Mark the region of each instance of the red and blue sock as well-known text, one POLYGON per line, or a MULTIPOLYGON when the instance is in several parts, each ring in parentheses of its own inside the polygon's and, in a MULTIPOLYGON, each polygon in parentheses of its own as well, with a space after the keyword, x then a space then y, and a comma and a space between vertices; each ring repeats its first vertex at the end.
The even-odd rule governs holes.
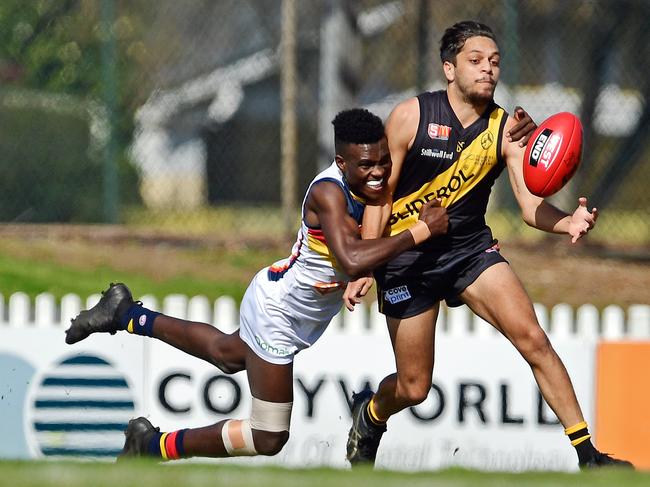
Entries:
POLYGON ((148 446, 148 451, 150 456, 162 458, 164 460, 174 460, 185 457, 185 452, 183 442, 186 429, 170 432, 156 433, 150 440, 148 446))

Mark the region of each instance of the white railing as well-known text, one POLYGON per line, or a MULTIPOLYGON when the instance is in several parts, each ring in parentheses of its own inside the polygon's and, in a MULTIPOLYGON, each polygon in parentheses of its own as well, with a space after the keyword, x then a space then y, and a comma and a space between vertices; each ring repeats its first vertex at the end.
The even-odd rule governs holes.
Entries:
MULTIPOLYGON (((549 308, 536 303, 535 310, 542 327, 553 337, 561 338, 578 337, 588 338, 645 340, 650 339, 650 305, 644 304, 631 305, 626 309, 616 305, 609 305, 601 311, 591 304, 582 305, 575 309, 564 302, 549 308)), ((23 292, 16 292, 6 299, 0 294, 0 326, 23 327, 68 326, 70 319, 78 314, 81 309, 92 307, 100 298, 99 294, 90 295, 85 301, 75 294, 66 294, 59 303, 50 293, 39 294, 33 301, 23 292)), ((155 297, 147 295, 140 298, 145 306, 152 309, 161 309, 165 314, 194 321, 211 323, 225 331, 234 331, 238 326, 238 309, 236 301, 231 297, 223 296, 212 302, 204 296, 188 297, 177 293, 164 298, 161 307, 155 297)), ((495 335, 499 333, 465 306, 450 309, 442 305, 437 324, 438 332, 451 336, 464 336, 471 335, 483 337, 495 335)), ((331 331, 346 334, 385 334, 385 321, 375 304, 368 306, 362 302, 353 313, 343 309, 335 318, 330 326, 331 331)))

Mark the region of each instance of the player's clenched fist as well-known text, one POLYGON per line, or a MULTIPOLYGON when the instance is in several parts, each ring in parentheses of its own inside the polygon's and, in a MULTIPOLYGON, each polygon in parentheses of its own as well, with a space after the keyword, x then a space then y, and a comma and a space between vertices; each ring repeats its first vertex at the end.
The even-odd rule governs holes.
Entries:
POLYGON ((433 199, 423 205, 420 211, 419 219, 427 224, 429 230, 432 236, 447 234, 449 220, 446 208, 442 207, 440 199, 433 199))

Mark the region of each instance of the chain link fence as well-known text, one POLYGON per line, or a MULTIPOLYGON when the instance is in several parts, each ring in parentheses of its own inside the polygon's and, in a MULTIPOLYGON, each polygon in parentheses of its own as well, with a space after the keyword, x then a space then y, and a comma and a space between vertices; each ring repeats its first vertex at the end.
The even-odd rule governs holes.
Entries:
MULTIPOLYGON (((496 32, 503 55, 502 76, 495 99, 509 111, 521 104, 539 122, 556 111, 578 113, 585 127, 585 153, 578 174, 553 200, 567 211, 575 207, 578 195, 585 195, 603 212, 594 239, 613 245, 650 243, 650 153, 650 81, 645 71, 650 47, 650 0, 478 0, 441 2, 430 0, 227 0, 184 2, 140 0, 60 0, 28 2, 5 0, 0 7, 0 170, 4 184, 0 197, 0 222, 107 222, 184 234, 228 235, 235 238, 292 234, 302 193, 315 173, 332 159, 333 151, 331 120, 340 109, 364 105, 385 119, 397 102, 424 90, 445 88, 437 44, 445 28, 458 20, 475 19, 489 24, 496 32)), ((505 174, 496 185, 488 220, 500 238, 527 236, 505 174)))

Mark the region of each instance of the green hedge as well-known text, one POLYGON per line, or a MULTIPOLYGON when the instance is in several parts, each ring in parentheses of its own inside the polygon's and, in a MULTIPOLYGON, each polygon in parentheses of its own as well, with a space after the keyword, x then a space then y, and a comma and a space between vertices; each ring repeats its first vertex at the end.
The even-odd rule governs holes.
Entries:
POLYGON ((63 114, 40 108, 18 108, 5 106, 0 108, 0 173, 2 177, 2 189, 0 193, 0 221, 39 222, 99 221, 101 217, 101 163, 89 157, 89 126, 88 121, 70 114, 63 114))
MULTIPOLYGON (((0 222, 101 222, 103 217, 103 195, 102 191, 103 165, 102 156, 97 140, 92 141, 90 131, 90 118, 82 102, 69 98, 59 98, 27 93, 20 94, 0 92, 0 173, 2 180, 0 195, 0 222)), ((140 204, 137 188, 138 182, 137 172, 123 156, 118 163, 118 188, 122 191, 117 204, 140 204)), ((119 154, 124 154, 123 147, 118 149, 119 154)))

